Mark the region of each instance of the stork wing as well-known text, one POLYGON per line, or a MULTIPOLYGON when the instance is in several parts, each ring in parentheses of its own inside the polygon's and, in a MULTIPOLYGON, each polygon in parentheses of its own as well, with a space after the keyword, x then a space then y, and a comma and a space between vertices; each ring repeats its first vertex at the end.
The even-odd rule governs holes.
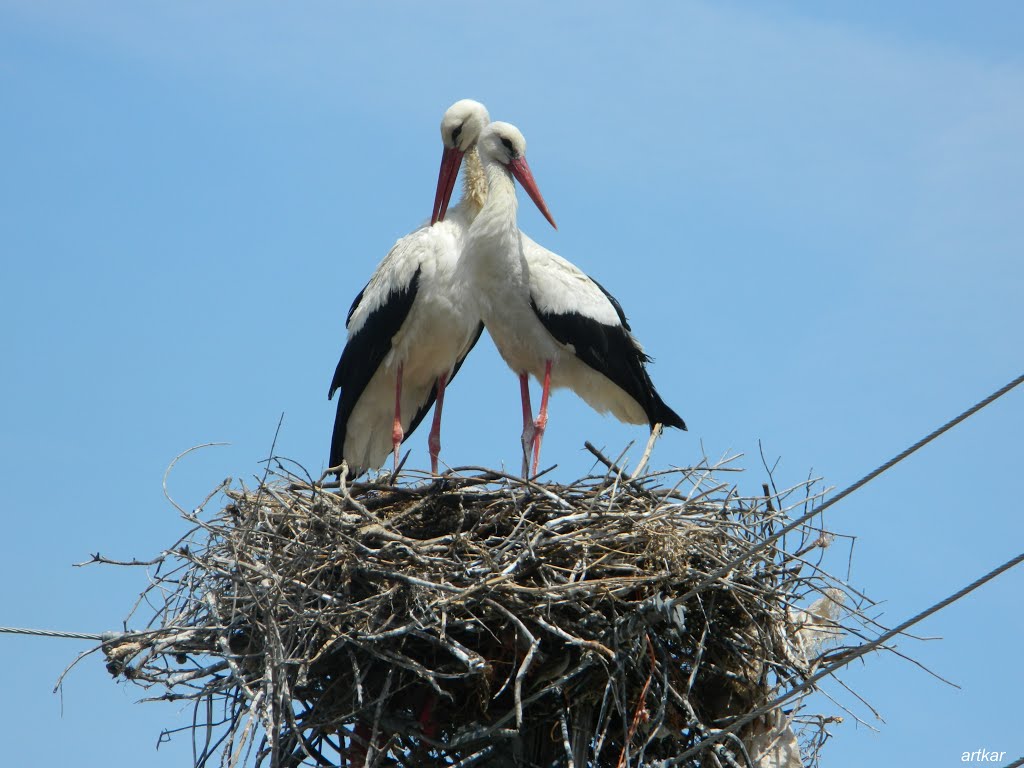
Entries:
POLYGON ((337 389, 341 390, 333 433, 329 466, 336 466, 342 462, 348 419, 370 381, 392 348, 392 339, 405 322, 417 294, 422 253, 429 245, 426 229, 420 229, 399 240, 377 268, 370 280, 356 298, 347 316, 348 339, 337 366, 327 396, 332 399, 337 389))
POLYGON ((652 360, 633 336, 621 304, 598 283, 569 262, 523 235, 523 249, 530 271, 531 304, 537 317, 556 340, 570 348, 578 359, 619 387, 640 404, 652 425, 660 423, 685 429, 684 421, 665 404, 656 391, 645 366, 652 360))
POLYGON ((524 255, 529 266, 531 297, 541 311, 551 314, 582 314, 593 321, 607 325, 620 325, 628 331, 629 326, 621 307, 616 300, 595 281, 569 261, 538 244, 522 233, 524 255))

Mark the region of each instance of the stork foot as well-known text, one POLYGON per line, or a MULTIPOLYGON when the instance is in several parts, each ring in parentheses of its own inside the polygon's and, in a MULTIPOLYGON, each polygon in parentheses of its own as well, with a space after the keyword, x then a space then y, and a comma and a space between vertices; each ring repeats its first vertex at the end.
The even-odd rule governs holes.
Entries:
POLYGON ((448 378, 448 374, 441 374, 436 381, 436 390, 434 416, 431 430, 428 440, 428 445, 431 462, 431 469, 434 476, 438 476, 438 458, 440 450, 440 431, 441 417, 444 400, 445 391, 448 378))
POLYGON ((397 476, 399 465, 399 453, 401 444, 404 438, 404 432, 401 420, 401 398, 402 386, 403 364, 399 363, 396 376, 394 416, 392 434, 394 469, 394 475, 397 476))
POLYGON ((536 421, 534 425, 532 445, 532 471, 531 476, 536 475, 538 471, 540 451, 543 436, 546 428, 547 420, 546 414, 542 414, 536 421))
POLYGON ((529 479, 530 458, 534 450, 536 435, 536 426, 531 420, 524 428, 521 438, 521 443, 523 452, 522 475, 524 479, 529 479))
POLYGON ((393 446, 393 459, 394 473, 397 474, 399 466, 400 449, 404 436, 404 432, 398 419, 394 422, 392 438, 393 446))
POLYGON ((541 404, 536 421, 534 423, 533 468, 532 475, 536 475, 538 471, 539 460, 542 438, 548 422, 548 405, 551 386, 552 360, 547 360, 545 364, 545 370, 542 388, 542 397, 541 404))

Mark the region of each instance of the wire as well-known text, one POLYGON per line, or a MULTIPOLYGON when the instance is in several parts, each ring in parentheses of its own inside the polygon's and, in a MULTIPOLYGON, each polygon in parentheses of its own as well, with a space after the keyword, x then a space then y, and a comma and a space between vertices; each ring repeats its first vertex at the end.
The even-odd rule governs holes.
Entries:
POLYGON ((90 633, 68 632, 48 630, 33 629, 6 627, 0 627, 0 633, 74 639, 99 641, 104 642, 120 637, 123 633, 115 632, 108 632, 100 634, 90 633))
POLYGON ((744 562, 749 558, 757 554, 782 537, 862 487, 915 452, 1023 382, 1024 373, 963 412, 837 494, 752 547, 736 558, 708 574, 696 585, 683 595, 673 599, 673 603, 682 603, 744 562))
MULTIPOLYGON (((775 709, 787 701, 813 687, 816 682, 873 650, 920 621, 943 609, 1004 572, 1024 561, 1022 553, 959 591, 885 633, 874 640, 856 647, 840 659, 819 671, 798 686, 734 722, 664 765, 679 765, 686 758, 727 736, 758 717, 775 709)), ((683 602, 780 538, 859 489, 932 441, 1022 383, 1024 379, 1024 373, 941 426, 828 500, 792 522, 730 562, 710 573, 692 589, 672 602, 683 602)), ((108 632, 99 634, 5 627, 0 627, 0 633, 108 642, 126 634, 118 632, 108 632)), ((1024 764, 1023 757, 1005 768, 1016 768, 1024 764)))

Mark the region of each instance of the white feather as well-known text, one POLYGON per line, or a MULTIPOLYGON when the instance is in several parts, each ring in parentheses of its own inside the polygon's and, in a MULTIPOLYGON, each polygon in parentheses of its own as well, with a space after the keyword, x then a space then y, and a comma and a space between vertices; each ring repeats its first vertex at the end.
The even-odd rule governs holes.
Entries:
POLYGON ((571 262, 540 245, 523 233, 522 242, 524 256, 529 266, 531 296, 539 309, 543 312, 559 314, 576 313, 607 325, 620 326, 621 322, 615 307, 593 280, 571 262))
POLYGON ((416 413, 426 404, 437 380, 443 376, 450 379, 455 366, 469 352, 479 329, 480 317, 472 303, 466 300, 462 285, 453 278, 467 230, 482 205, 486 190, 474 143, 489 119, 486 109, 477 102, 462 99, 446 111, 441 124, 442 139, 449 147, 457 130, 460 134, 458 149, 467 153, 463 197, 443 221, 431 226, 423 226, 398 241, 376 268, 347 324, 349 342, 359 334, 388 332, 368 326, 376 312, 407 290, 418 276, 417 290, 406 317, 390 339, 378 339, 376 343, 390 347, 342 425, 336 419, 335 434, 342 427, 346 435, 340 452, 355 472, 380 466, 392 449, 397 377, 401 366, 400 424, 407 434, 416 413))
POLYGON ((459 266, 460 277, 467 285, 467 293, 475 300, 478 311, 500 354, 512 370, 518 374, 527 373, 542 382, 547 361, 551 362, 551 388, 570 388, 600 413, 610 412, 621 421, 638 424, 647 423, 648 419, 641 405, 611 380, 578 359, 572 344, 564 344, 555 339, 539 319, 530 300, 544 313, 578 314, 605 325, 621 327, 622 323, 612 303, 596 284, 574 265, 525 236, 517 228, 517 198, 511 176, 488 148, 482 152, 489 185, 487 202, 469 230, 459 266))
POLYGON ((382 306, 393 291, 406 289, 419 268, 419 281, 417 295, 403 324, 391 340, 391 349, 365 389, 347 422, 344 455, 350 465, 361 469, 379 467, 392 450, 392 433, 398 365, 402 365, 401 421, 403 429, 407 431, 415 414, 427 400, 436 380, 442 375, 449 377, 454 366, 466 353, 476 334, 479 318, 462 298, 453 275, 466 226, 460 211, 454 209, 445 222, 419 229, 399 241, 375 272, 349 324, 349 338, 359 332, 372 312, 382 306))

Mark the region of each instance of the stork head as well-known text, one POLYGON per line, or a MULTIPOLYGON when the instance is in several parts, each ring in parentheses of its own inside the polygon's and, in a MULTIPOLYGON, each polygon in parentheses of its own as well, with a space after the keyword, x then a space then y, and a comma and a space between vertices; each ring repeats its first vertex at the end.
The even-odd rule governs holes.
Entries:
POLYGON ((431 224, 444 219, 457 177, 463 156, 477 141, 482 131, 489 122, 489 115, 483 104, 470 99, 464 99, 454 103, 445 113, 441 123, 441 136, 444 147, 436 192, 431 224))
POLYGON ((479 102, 469 99, 464 99, 456 102, 447 109, 444 115, 440 126, 442 141, 445 147, 457 149, 464 154, 478 139, 482 131, 490 122, 489 114, 485 106, 479 102))
POLYGON ((478 147, 483 163, 496 162, 506 167, 527 193, 541 212, 553 227, 557 227, 536 184, 526 159, 526 140, 522 133, 513 125, 503 122, 494 122, 484 129, 478 141, 478 147))

